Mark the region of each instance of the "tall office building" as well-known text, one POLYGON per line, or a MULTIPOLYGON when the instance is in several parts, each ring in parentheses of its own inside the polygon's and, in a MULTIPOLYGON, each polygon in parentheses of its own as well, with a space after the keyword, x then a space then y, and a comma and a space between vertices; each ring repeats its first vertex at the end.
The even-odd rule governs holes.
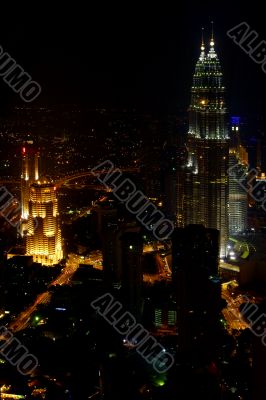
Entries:
POLYGON ((189 225, 184 228, 176 228, 173 233, 172 238, 172 277, 176 293, 178 342, 178 349, 182 353, 201 351, 207 355, 207 353, 212 354, 215 348, 216 336, 215 332, 219 318, 221 291, 220 281, 218 277, 219 235, 218 230, 204 228, 204 225, 189 225))
POLYGON ((33 141, 29 141, 23 145, 22 150, 22 163, 21 186, 21 216, 22 220, 27 220, 29 215, 29 195, 30 185, 35 182, 39 180, 39 152, 34 150, 31 146, 33 141))
POLYGON ((177 146, 171 143, 164 143, 162 154, 161 168, 162 178, 162 184, 164 211, 166 218, 170 219, 176 225, 177 203, 177 194, 176 190, 177 182, 177 165, 178 161, 177 156, 177 146))
POLYGON ((61 231, 59 226, 58 213, 58 202, 56 194, 56 187, 51 183, 39 182, 31 184, 29 191, 29 209, 28 226, 26 240, 26 255, 32 255, 34 261, 46 266, 57 264, 63 257, 61 238, 61 231))
POLYGON ((123 289, 128 308, 135 316, 137 319, 141 319, 142 309, 142 283, 143 279, 141 262, 143 250, 143 243, 142 239, 141 230, 139 227, 125 227, 122 231, 121 240, 121 262, 123 270, 122 275, 122 289, 123 289))
POLYGON ((241 233, 247 229, 247 218, 248 196, 247 184, 248 164, 248 154, 244 147, 241 145, 240 134, 240 125, 239 123, 240 119, 236 117, 232 117, 231 122, 231 140, 229 154, 229 228, 229 232, 231 235, 241 233))
POLYGON ((133 313, 138 320, 141 316, 142 310, 142 283, 143 279, 142 272, 142 264, 143 242, 140 228, 132 223, 119 223, 117 219, 116 221, 109 221, 105 226, 105 230, 103 236, 103 262, 104 282, 111 290, 115 289, 120 291, 121 299, 129 311, 133 313))
POLYGON ((218 229, 220 233, 220 256, 224 257, 226 253, 226 246, 228 238, 228 175, 229 139, 226 120, 225 89, 223 85, 223 76, 220 63, 214 47, 214 40, 212 35, 209 52, 205 53, 205 47, 203 41, 201 47, 201 53, 196 65, 191 92, 191 104, 189 110, 189 130, 186 144, 188 153, 185 175, 184 192, 184 224, 202 224, 209 228, 218 229))

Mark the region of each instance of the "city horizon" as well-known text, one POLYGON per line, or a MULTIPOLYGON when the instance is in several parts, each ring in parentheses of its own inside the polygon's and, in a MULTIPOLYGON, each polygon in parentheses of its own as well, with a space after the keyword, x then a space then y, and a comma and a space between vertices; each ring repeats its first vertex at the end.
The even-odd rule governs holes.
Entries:
POLYGON ((6 13, 1 27, 0 60, 0 354, 0 399, 85 400, 121 399, 136 400, 190 399, 221 400, 262 400, 265 396, 266 306, 266 141, 263 97, 266 68, 266 47, 257 7, 233 3, 217 4, 179 3, 178 12, 154 6, 148 14, 136 7, 116 13, 115 6, 87 12, 80 6, 42 9, 34 20, 28 13, 6 13))

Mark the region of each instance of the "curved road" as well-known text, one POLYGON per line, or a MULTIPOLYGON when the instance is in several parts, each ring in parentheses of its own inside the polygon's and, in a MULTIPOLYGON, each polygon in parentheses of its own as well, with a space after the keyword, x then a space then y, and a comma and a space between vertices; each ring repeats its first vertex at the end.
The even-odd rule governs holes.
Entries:
MULTIPOLYGON (((47 291, 37 296, 35 302, 19 315, 14 321, 10 323, 8 327, 12 332, 16 332, 25 329, 29 324, 31 320, 32 314, 36 312, 37 307, 41 304, 44 304, 50 301, 51 295, 49 291, 47 291)), ((78 258, 71 254, 67 262, 66 266, 61 273, 53 282, 48 285, 48 288, 52 286, 59 285, 63 285, 69 283, 73 275, 78 268, 80 262, 78 258)))

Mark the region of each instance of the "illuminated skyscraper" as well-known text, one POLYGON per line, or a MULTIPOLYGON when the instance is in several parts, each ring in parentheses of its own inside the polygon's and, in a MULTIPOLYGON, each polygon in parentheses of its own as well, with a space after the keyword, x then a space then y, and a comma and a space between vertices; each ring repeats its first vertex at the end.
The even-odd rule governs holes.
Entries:
POLYGON ((29 192, 30 186, 33 182, 38 181, 39 177, 39 153, 33 150, 28 144, 31 144, 32 142, 25 144, 22 148, 22 163, 21 186, 21 205, 22 209, 21 212, 21 216, 23 220, 27 220, 29 215, 29 192))
POLYGON ((53 184, 44 182, 44 183, 37 182, 32 184, 29 191, 29 210, 28 227, 26 239, 26 253, 33 256, 33 260, 44 265, 53 265, 59 262, 63 257, 61 238, 61 231, 59 226, 58 213, 58 202, 56 194, 56 188, 53 184))
POLYGON ((245 231, 247 228, 247 217, 248 195, 247 183, 248 165, 248 154, 244 147, 241 144, 239 130, 239 118, 233 116, 232 120, 231 133, 231 141, 229 153, 229 229, 230 234, 236 234, 245 231))
POLYGON ((191 92, 191 104, 189 110, 189 131, 186 145, 188 153, 184 187, 184 224, 202 224, 207 228, 219 229, 220 233, 220 256, 225 256, 228 237, 228 173, 229 139, 226 122, 225 89, 222 80, 222 72, 220 63, 214 47, 214 40, 212 35, 209 52, 205 53, 204 41, 201 46, 201 53, 196 65, 191 92))

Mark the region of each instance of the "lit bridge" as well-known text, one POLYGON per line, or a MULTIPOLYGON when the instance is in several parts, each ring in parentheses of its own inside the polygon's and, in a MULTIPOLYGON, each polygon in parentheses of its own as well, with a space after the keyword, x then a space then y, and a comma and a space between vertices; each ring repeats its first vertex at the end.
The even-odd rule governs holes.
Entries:
MULTIPOLYGON (((89 177, 97 179, 95 175, 91 170, 86 170, 88 171, 78 171, 72 174, 67 175, 63 177, 60 177, 54 180, 53 181, 54 185, 58 188, 65 185, 74 180, 77 180, 84 177, 89 177)), ((0 186, 2 186, 8 184, 19 184, 22 182, 16 178, 5 178, 1 179, 0 177, 0 186)), ((140 168, 134 167, 136 168, 119 168, 122 172, 127 173, 136 173, 140 172, 140 168)), ((99 184, 84 185, 84 187, 100 190, 106 190, 104 186, 99 184)), ((97 175, 106 173, 109 170, 99 170, 98 172, 97 170, 97 175)), ((75 184, 70 184, 67 186, 74 187, 75 184)), ((83 186, 82 184, 81 187, 83 186)))
MULTIPOLYGON (((94 173, 90 170, 88 171, 78 172, 61 178, 55 181, 55 185, 58 187, 62 186, 63 185, 70 181, 84 177, 91 177, 97 179, 94 173)), ((135 173, 140 172, 140 168, 119 168, 122 172, 127 173, 135 173)), ((106 170, 101 170, 97 171, 97 175, 99 174, 103 174, 109 171, 105 169, 106 170)))

